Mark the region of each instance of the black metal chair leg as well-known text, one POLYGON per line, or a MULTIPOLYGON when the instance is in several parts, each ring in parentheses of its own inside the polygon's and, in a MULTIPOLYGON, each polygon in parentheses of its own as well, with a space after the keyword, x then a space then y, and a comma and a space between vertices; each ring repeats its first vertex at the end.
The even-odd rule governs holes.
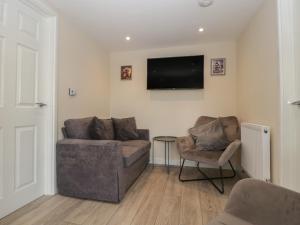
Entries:
POLYGON ((183 159, 183 162, 180 168, 179 179, 182 182, 202 181, 208 181, 222 194, 224 194, 224 179, 228 179, 233 178, 236 176, 236 172, 231 162, 229 161, 228 161, 233 173, 231 176, 228 176, 224 177, 223 174, 223 169, 220 165, 219 170, 220 176, 218 177, 209 177, 206 173, 201 170, 199 166, 199 161, 197 164, 197 168, 200 173, 204 176, 204 178, 186 179, 182 179, 182 177, 181 177, 185 161, 185 159, 183 159), (218 187, 214 181, 215 180, 220 180, 221 186, 222 187, 218 187))

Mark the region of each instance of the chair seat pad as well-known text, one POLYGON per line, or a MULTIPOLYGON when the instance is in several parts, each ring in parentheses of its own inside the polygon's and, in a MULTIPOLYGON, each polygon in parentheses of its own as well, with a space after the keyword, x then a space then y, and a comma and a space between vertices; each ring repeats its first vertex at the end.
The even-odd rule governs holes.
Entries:
POLYGON ((191 149, 180 151, 180 156, 184 159, 192 161, 194 161, 207 164, 214 166, 218 166, 218 161, 224 151, 208 151, 200 150, 196 148, 193 148, 191 149))
POLYGON ((121 146, 124 163, 126 167, 129 167, 130 166, 143 156, 146 153, 150 150, 151 143, 149 141, 139 140, 134 140, 130 141, 127 141, 121 142, 121 146))
POLYGON ((214 220, 210 223, 207 225, 253 225, 253 224, 236 217, 226 213, 223 214, 219 216, 214 220))

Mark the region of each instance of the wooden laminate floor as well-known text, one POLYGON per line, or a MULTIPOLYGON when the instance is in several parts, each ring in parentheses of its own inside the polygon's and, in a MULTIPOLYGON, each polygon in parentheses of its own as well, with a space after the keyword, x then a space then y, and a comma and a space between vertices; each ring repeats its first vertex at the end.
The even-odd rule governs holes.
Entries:
MULTIPOLYGON (((155 167, 153 170, 150 165, 129 190, 124 200, 119 204, 114 204, 84 200, 60 196, 60 195, 42 197, 1 220, 0 225, 205 225, 222 211, 232 187, 237 180, 229 180, 225 181, 226 193, 223 195, 219 194, 207 181, 201 182, 182 183, 178 181, 178 168, 172 168, 169 175, 163 167, 155 167)), ((184 175, 197 175, 197 172, 190 168, 185 171, 184 175)))

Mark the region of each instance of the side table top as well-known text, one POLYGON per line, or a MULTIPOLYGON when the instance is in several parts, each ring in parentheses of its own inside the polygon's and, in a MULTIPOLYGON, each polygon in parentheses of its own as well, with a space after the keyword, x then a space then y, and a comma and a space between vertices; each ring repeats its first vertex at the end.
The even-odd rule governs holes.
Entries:
POLYGON ((153 137, 154 142, 155 141, 170 142, 175 142, 177 137, 173 136, 155 136, 157 137, 153 137))

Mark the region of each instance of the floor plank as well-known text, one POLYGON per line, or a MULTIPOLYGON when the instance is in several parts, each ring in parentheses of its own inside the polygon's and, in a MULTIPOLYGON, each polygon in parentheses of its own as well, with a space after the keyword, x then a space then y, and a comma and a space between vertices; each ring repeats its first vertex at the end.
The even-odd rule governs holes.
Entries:
MULTIPOLYGON (((221 196, 207 181, 201 182, 192 182, 182 183, 178 181, 178 176, 179 168, 173 167, 168 174, 164 167, 157 167, 153 168, 149 166, 129 190, 123 200, 120 204, 115 204, 71 198, 58 195, 52 196, 44 196, 37 200, 18 210, 12 214, 0 220, 0 225, 205 225, 212 219, 222 212, 228 198, 230 191, 238 179, 226 180, 225 185, 225 194, 221 196)), ((199 175, 195 169, 189 168, 185 168, 184 177, 191 177, 199 175)), ((209 172, 214 174, 214 171, 209 172)))

